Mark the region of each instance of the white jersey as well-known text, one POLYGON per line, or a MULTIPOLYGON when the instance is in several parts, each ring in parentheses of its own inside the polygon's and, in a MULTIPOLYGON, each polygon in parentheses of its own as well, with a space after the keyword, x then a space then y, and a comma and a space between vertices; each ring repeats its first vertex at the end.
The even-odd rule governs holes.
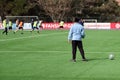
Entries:
POLYGON ((38 26, 39 28, 42 24, 42 21, 39 21, 38 26))

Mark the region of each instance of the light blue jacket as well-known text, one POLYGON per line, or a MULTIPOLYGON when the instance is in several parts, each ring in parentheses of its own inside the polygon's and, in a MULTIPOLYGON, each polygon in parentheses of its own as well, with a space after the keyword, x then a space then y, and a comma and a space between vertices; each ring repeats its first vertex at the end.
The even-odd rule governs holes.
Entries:
POLYGON ((83 37, 84 39, 85 35, 84 29, 82 25, 78 23, 74 23, 71 27, 68 35, 68 40, 74 40, 81 41, 82 39, 83 37))

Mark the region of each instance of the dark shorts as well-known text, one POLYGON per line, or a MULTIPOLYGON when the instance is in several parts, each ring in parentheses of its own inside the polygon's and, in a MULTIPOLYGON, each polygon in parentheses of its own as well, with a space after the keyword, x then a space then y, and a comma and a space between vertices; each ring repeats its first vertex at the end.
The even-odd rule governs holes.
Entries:
POLYGON ((40 26, 40 28, 43 28, 43 26, 40 26))
POLYGON ((20 27, 18 28, 23 30, 23 27, 20 27))
POLYGON ((63 26, 58 27, 61 28, 63 28, 63 26))
POLYGON ((18 27, 18 25, 15 26, 18 27))
POLYGON ((11 25, 9 28, 10 29, 12 29, 11 25))
POLYGON ((33 27, 33 29, 40 29, 37 27, 33 27))

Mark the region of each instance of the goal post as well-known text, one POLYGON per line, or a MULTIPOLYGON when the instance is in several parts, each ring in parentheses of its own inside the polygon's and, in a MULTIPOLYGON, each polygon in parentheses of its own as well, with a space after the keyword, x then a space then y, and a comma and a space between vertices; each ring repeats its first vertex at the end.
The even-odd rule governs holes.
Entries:
POLYGON ((0 23, 2 20, 1 15, 0 17, 0 23))
POLYGON ((23 29, 26 30, 27 30, 31 29, 31 23, 32 19, 35 20, 39 20, 38 16, 5 16, 8 21, 10 20, 10 22, 11 20, 13 24, 12 28, 15 29, 16 29, 16 20, 18 19, 24 21, 23 29))
POLYGON ((1 15, 0 18, 0 30, 3 29, 2 20, 1 15))

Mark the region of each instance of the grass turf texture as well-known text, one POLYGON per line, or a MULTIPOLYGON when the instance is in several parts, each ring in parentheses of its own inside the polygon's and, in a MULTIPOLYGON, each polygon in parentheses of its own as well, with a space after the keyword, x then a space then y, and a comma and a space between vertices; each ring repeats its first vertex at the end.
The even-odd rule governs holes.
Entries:
POLYGON ((120 54, 119 49, 120 51, 120 46, 119 42, 120 38, 119 36, 120 32, 119 30, 85 30, 86 34, 86 38, 83 41, 85 53, 88 60, 88 62, 85 62, 81 61, 81 57, 78 50, 77 55, 77 61, 76 63, 70 62, 71 56, 71 46, 72 45, 67 42, 68 30, 44 30, 39 34, 36 32, 31 33, 27 31, 22 35, 19 31, 15 34, 14 35, 11 31, 8 35, 4 35, 0 34, 0 80, 119 80, 120 78, 120 70, 119 72, 120 66, 120 54), (109 60, 108 57, 111 52, 115 55, 115 60, 109 60))

